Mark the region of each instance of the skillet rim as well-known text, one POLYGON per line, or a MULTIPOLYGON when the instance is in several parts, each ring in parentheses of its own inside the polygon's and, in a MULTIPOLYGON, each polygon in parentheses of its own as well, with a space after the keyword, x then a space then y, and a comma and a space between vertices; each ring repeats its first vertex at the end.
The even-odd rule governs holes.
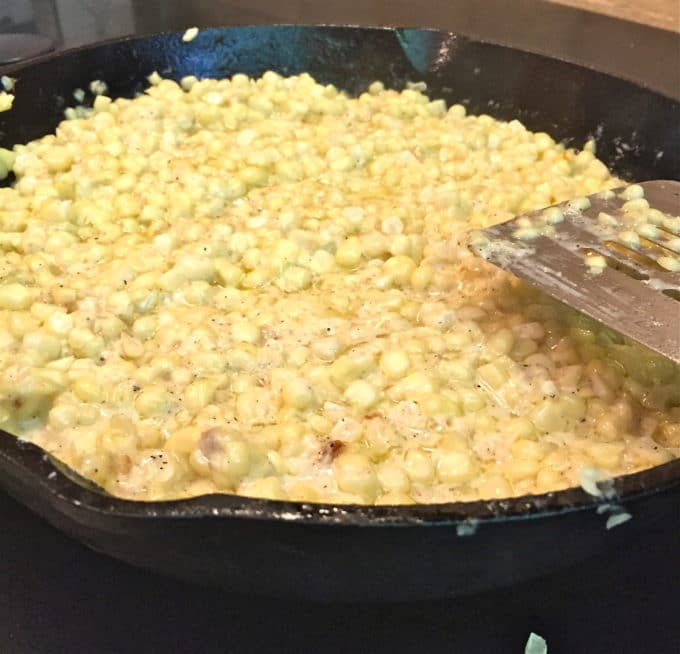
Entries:
POLYGON ((60 513, 82 512, 114 519, 141 519, 152 518, 168 520, 215 518, 235 518, 261 521, 348 526, 468 525, 555 516, 565 513, 617 506, 668 490, 680 489, 680 458, 634 473, 613 478, 611 492, 606 492, 606 497, 596 497, 577 487, 541 494, 488 500, 410 505, 372 505, 316 503, 262 499, 223 493, 208 494, 192 498, 157 501, 129 500, 110 495, 36 445, 0 430, 0 485, 8 489, 7 476, 11 478, 13 488, 28 489, 39 499, 46 500, 60 513))
MULTIPOLYGON (((388 32, 397 33, 408 30, 451 36, 459 40, 521 52, 547 60, 552 60, 625 82, 641 89, 680 104, 680 91, 676 97, 655 89, 636 79, 603 71, 590 64, 579 62, 560 56, 553 56, 534 49, 515 47, 506 42, 480 38, 436 27, 412 27, 407 25, 391 26, 327 23, 272 23, 270 24, 243 24, 199 27, 199 32, 230 30, 247 29, 293 28, 312 29, 327 29, 332 30, 349 29, 373 32, 388 32)), ((0 65, 0 74, 17 73, 25 68, 70 55, 130 41, 142 41, 159 37, 179 36, 180 40, 185 31, 165 30, 167 31, 139 34, 131 34, 109 38, 60 50, 56 50, 17 62, 0 65)), ((676 35, 680 44, 680 34, 676 35)), ((184 44, 189 46, 191 41, 184 44)))
MULTIPOLYGON (((312 503, 261 499, 223 493, 202 495, 194 498, 162 501, 127 500, 109 495, 38 447, 0 430, 0 485, 8 489, 8 474, 18 496, 28 488, 39 500, 48 501, 59 513, 86 512, 116 519, 165 519, 230 518, 264 521, 345 526, 395 526, 472 524, 555 516, 564 513, 591 509, 615 502, 629 502, 680 486, 680 459, 613 479, 613 494, 607 498, 591 496, 578 486, 543 494, 488 500, 411 505, 373 505, 312 503)), ((522 52, 546 60, 552 60, 626 83, 675 103, 680 100, 631 79, 601 71, 592 66, 493 41, 476 38, 437 28, 422 28, 325 24, 280 24, 264 25, 232 25, 200 28, 199 32, 250 29, 290 28, 339 30, 347 29, 398 34, 403 29, 449 36, 462 41, 522 52)), ((0 74, 14 74, 44 63, 118 44, 174 36, 181 38, 183 31, 165 31, 159 33, 123 36, 45 54, 17 63, 0 66, 0 74)))

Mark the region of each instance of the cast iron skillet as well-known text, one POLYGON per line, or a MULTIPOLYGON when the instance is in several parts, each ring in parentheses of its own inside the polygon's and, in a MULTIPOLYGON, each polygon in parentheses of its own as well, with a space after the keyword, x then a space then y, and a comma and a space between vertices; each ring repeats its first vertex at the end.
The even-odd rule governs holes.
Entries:
MULTIPOLYGON (((250 593, 332 600, 383 599, 399 600, 451 596, 508 584, 578 562, 597 553, 608 552, 611 557, 650 530, 677 530, 680 526, 680 460, 616 480, 617 499, 633 516, 631 520, 613 530, 605 530, 606 515, 597 513, 599 502, 579 489, 512 499, 420 506, 368 507, 277 502, 217 494, 184 501, 137 503, 107 496, 30 445, 0 432, 0 483, 5 490, 57 527, 97 550, 139 566, 192 581, 250 593)), ((55 128, 76 87, 84 88, 93 78, 107 81, 112 96, 132 96, 145 88, 147 75, 155 70, 176 79, 188 74, 219 77, 241 72, 257 76, 270 68, 282 74, 307 73, 356 95, 377 79, 399 89, 408 81, 426 81, 432 96, 465 103, 470 111, 506 119, 519 118, 532 130, 544 130, 579 147, 591 135, 598 139, 598 154, 621 175, 631 179, 676 178, 680 169, 680 103, 639 86, 578 66, 513 49, 472 41, 454 34, 417 30, 274 26, 203 30, 191 43, 183 43, 179 34, 120 40, 44 58, 2 71, 19 79, 14 110, 0 115, 0 145, 9 146, 42 136, 55 128)))

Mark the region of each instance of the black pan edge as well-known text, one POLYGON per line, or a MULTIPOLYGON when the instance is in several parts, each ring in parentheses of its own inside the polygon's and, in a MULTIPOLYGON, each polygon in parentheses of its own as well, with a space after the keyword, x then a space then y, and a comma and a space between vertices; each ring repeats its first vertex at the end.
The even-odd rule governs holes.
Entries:
POLYGON ((509 521, 595 509, 602 505, 624 504, 664 490, 680 487, 680 459, 639 472, 614 478, 612 491, 606 497, 594 497, 578 487, 543 494, 493 500, 436 504, 375 506, 322 504, 258 499, 228 494, 212 494, 189 499, 147 502, 126 500, 109 495, 53 459, 39 447, 0 430, 0 485, 22 488, 56 506, 69 507, 69 512, 92 513, 119 518, 141 519, 150 518, 163 519, 242 518, 260 521, 277 520, 293 523, 364 526, 404 526, 509 521))
MULTIPOLYGON (((432 25, 424 27, 410 27, 406 25, 391 26, 327 23, 312 24, 302 23, 277 23, 272 25, 253 24, 213 26, 200 28, 199 32, 229 29, 262 29, 274 27, 297 28, 323 28, 331 30, 356 29, 368 32, 401 33, 409 31, 423 32, 454 37, 458 40, 496 46, 531 54, 537 57, 554 60, 627 82, 649 92, 675 101, 680 100, 680 88, 677 95, 669 95, 646 85, 638 79, 621 75, 614 75, 582 62, 563 57, 548 55, 538 49, 522 47, 518 48, 506 41, 495 39, 478 38, 445 30, 432 25)), ((151 37, 183 36, 183 32, 171 31, 140 33, 106 39, 62 50, 54 51, 15 63, 0 66, 0 75, 14 76, 30 66, 77 53, 86 53, 101 46, 106 46, 130 41, 141 42, 151 37)), ((680 45, 680 34, 677 39, 680 45)))

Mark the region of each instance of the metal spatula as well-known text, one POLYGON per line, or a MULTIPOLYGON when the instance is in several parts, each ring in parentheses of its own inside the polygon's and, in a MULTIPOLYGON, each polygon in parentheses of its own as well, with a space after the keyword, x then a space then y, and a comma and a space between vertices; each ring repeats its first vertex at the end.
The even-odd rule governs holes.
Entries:
POLYGON ((675 362, 680 364, 680 217, 680 181, 649 181, 630 187, 624 187, 578 199, 524 215, 476 233, 469 243, 472 251, 492 263, 515 274, 559 300, 675 362), (659 211, 636 213, 632 209, 640 208, 640 186, 650 207, 659 211), (650 215, 650 222, 635 225, 635 216, 650 215))

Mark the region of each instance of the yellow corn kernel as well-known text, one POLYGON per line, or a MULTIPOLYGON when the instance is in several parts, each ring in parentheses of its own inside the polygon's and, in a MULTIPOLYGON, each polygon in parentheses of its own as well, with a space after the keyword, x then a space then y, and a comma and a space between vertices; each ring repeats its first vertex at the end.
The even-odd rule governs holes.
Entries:
POLYGON ((204 379, 200 379, 191 383, 185 388, 183 400, 184 405, 191 413, 196 414, 213 401, 217 388, 217 384, 214 380, 204 379))
POLYGON ((523 459, 540 461, 546 455, 546 447, 544 444, 532 439, 522 438, 518 438, 512 442, 511 450, 513 455, 519 459, 523 459))
POLYGON ((365 456, 358 454, 342 453, 333 461, 333 474, 339 488, 344 491, 360 495, 370 502, 374 501, 378 491, 379 485, 377 476, 372 464, 365 456))
POLYGON ((278 285, 283 291, 292 293, 309 288, 312 282, 312 276, 309 270, 300 266, 293 266, 286 269, 281 276, 278 285))
POLYGON ((621 463, 625 445, 622 443, 603 443, 591 443, 586 449, 587 454, 592 460, 596 467, 608 470, 616 469, 621 463))
POLYGON ((356 357, 342 356, 333 363, 330 368, 329 375, 332 382, 340 388, 344 389, 353 381, 358 378, 370 368, 371 364, 370 359, 356 357))
POLYGON ((506 464, 503 469, 506 478, 513 483, 526 479, 535 478, 540 468, 540 463, 536 459, 530 458, 514 458, 506 464))
POLYGON ((554 399, 550 398, 543 401, 531 414, 531 419, 536 428, 541 432, 547 433, 553 431, 567 431, 574 428, 578 422, 585 418, 586 406, 582 398, 573 396, 566 396, 559 399, 554 399))
POLYGON ((74 328, 70 333, 68 337, 68 343, 73 353, 77 356, 83 358, 88 358, 92 359, 97 358, 104 348, 104 342, 102 337, 95 335, 89 328, 74 328))
POLYGON ((72 390, 77 397, 84 402, 100 402, 103 396, 103 391, 100 385, 93 376, 80 376, 72 384, 72 390))
POLYGON ((42 365, 60 357, 62 347, 61 340, 44 331, 28 332, 23 339, 23 346, 28 352, 32 360, 38 365, 42 365))
POLYGON ((150 418, 167 414, 171 410, 175 403, 173 396, 170 393, 159 388, 150 387, 145 389, 140 392, 135 401, 135 407, 141 418, 150 418))
POLYGON ((412 482, 422 484, 430 484, 434 477, 435 469, 432 460, 429 454, 423 450, 414 448, 407 451, 404 462, 404 468, 408 476, 412 482))
POLYGON ((0 309, 14 310, 15 311, 30 308, 35 296, 34 290, 18 283, 11 283, 9 284, 0 284, 0 309))
POLYGON ((429 286, 434 276, 434 270, 432 266, 428 264, 422 263, 412 272, 410 279, 411 286, 417 290, 424 290, 429 286))
POLYGON ((479 468, 471 455, 467 453, 459 451, 448 451, 441 455, 438 460, 436 468, 438 477, 443 483, 455 486, 465 484, 474 478, 479 468))
POLYGON ((386 462, 377 467, 377 475, 382 489, 387 493, 393 492, 408 493, 411 485, 410 480, 403 467, 393 462, 386 462))
POLYGON ((299 378, 295 378, 286 383, 283 388, 282 395, 283 400, 287 405, 296 409, 303 410, 316 402, 315 394, 310 384, 305 379, 299 378))
POLYGON ((416 265, 411 257, 404 255, 399 255, 389 258, 383 265, 383 271, 392 281, 396 286, 402 286, 409 282, 413 273, 416 269, 416 265))
POLYGON ((201 431, 196 427, 185 427, 172 432, 164 442, 164 448, 169 451, 179 454, 188 455, 196 449, 201 436, 201 431))
POLYGON ((275 406, 271 393, 267 390, 262 388, 252 388, 254 389, 239 394, 236 401, 236 412, 240 422, 246 424, 266 424, 274 422, 275 406))
POLYGON ((226 489, 234 489, 238 484, 248 473, 253 462, 253 454, 250 448, 247 444, 240 441, 226 441, 221 449, 210 459, 210 471, 213 480, 218 487, 226 489))
POLYGON ((383 373, 390 379, 398 379, 404 376, 408 371, 411 365, 409 356, 407 352, 401 350, 384 351, 380 360, 380 367, 383 373))
POLYGON ((341 266, 345 268, 355 268, 361 260, 362 256, 361 244, 356 237, 351 237, 344 242, 338 249, 335 256, 336 262, 341 266))
POLYGON ((490 337, 487 342, 487 347, 493 352, 500 356, 509 354, 512 351, 515 339, 511 330, 507 329, 501 329, 490 337))
POLYGON ((512 489, 505 476, 492 474, 485 477, 477 486, 478 491, 481 497, 490 498, 502 498, 510 496, 512 489))
POLYGON ((378 401, 379 397, 378 393, 373 385, 363 380, 356 380, 347 387, 344 395, 345 399, 356 409, 360 411, 365 411, 373 406, 378 401))
POLYGON ((278 477, 264 477, 252 481, 246 486, 239 488, 238 493, 245 496, 252 497, 275 500, 285 500, 288 496, 278 477))

